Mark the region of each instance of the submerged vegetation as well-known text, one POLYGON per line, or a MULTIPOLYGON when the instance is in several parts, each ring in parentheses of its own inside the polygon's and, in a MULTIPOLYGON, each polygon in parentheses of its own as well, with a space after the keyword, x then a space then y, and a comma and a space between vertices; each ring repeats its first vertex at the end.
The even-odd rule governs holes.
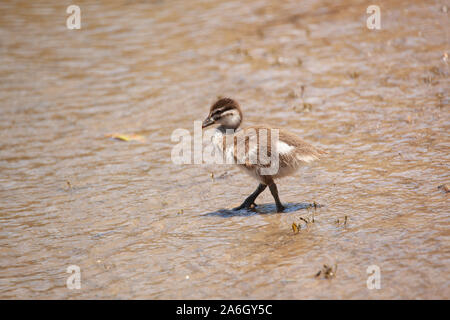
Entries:
POLYGON ((322 275, 323 278, 327 279, 331 279, 335 277, 336 275, 337 269, 338 267, 336 263, 334 266, 335 267, 332 267, 326 264, 324 264, 321 270, 318 271, 315 275, 316 278, 320 277, 322 275))

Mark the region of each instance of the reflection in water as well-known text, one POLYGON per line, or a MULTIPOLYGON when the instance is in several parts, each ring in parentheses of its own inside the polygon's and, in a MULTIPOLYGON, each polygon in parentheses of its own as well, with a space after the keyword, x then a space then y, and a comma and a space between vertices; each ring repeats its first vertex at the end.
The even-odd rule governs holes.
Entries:
POLYGON ((67 16, 65 2, 8 1, 0 3, 0 79, 0 298, 288 298, 449 298, 448 194, 437 187, 449 183, 449 155, 448 40, 449 20, 439 1, 377 1, 381 9, 381 30, 366 29, 366 1, 275 1, 251 0, 243 5, 241 1, 156 1, 81 1, 81 30, 67 30, 65 23, 67 16), (234 208, 257 184, 231 166, 175 165, 170 160, 172 131, 178 128, 192 129, 194 120, 200 120, 218 95, 233 97, 239 101, 245 113, 244 125, 263 123, 280 125, 330 152, 328 158, 283 180, 279 185, 282 202, 290 204, 289 212, 276 215, 270 193, 261 194, 256 211, 232 213, 220 208, 234 208), (293 235, 292 224, 313 213, 305 207, 314 202, 324 205, 314 212, 315 222, 293 235), (66 267, 77 264, 81 271, 81 290, 68 290, 66 267), (368 266, 380 266, 381 290, 367 290, 368 266), (319 279, 314 276, 323 265, 338 266, 334 279, 319 279), (111 134, 140 135, 146 140, 124 142, 106 138, 111 134), (345 225, 335 221, 349 217, 345 225))
MULTIPOLYGON (((277 213, 275 204, 265 204, 259 205, 257 207, 246 210, 246 209, 237 210, 227 209, 222 209, 212 212, 205 214, 207 216, 231 217, 236 216, 250 216, 254 214, 266 214, 277 213)), ((297 211, 303 209, 307 209, 312 207, 312 205, 308 203, 282 203, 285 207, 284 213, 288 213, 297 211)))

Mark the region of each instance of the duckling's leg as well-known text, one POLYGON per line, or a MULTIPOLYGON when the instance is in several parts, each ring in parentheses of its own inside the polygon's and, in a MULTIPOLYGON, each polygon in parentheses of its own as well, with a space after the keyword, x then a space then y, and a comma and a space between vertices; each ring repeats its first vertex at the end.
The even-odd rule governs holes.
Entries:
POLYGON ((260 183, 255 191, 247 198, 245 200, 240 206, 233 209, 234 210, 248 209, 250 208, 252 204, 256 205, 254 202, 255 200, 259 195, 261 193, 266 189, 267 185, 265 184, 260 183))
POLYGON ((275 201, 277 209, 277 212, 284 212, 282 211, 286 208, 281 204, 278 194, 278 192, 276 184, 273 181, 269 186, 269 188, 275 201))

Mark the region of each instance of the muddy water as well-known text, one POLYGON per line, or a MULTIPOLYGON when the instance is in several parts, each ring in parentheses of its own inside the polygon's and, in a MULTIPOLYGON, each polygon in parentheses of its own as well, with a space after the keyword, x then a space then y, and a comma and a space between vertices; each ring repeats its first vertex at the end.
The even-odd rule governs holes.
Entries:
POLYGON ((449 20, 441 1, 377 1, 381 9, 381 30, 366 29, 366 1, 249 1, 243 6, 240 1, 153 1, 77 1, 81 9, 81 30, 66 29, 68 1, 37 2, 9 1, 0 3, 0 298, 272 298, 299 299, 322 298, 450 298, 449 195, 437 186, 449 182, 450 129, 448 63, 443 55, 449 52, 449 20), (244 110, 245 124, 268 123, 281 124, 313 144, 327 148, 330 157, 279 182, 280 196, 290 210, 276 215, 269 191, 261 195, 257 211, 234 215, 224 210, 237 205, 258 185, 232 166, 176 165, 171 162, 171 134, 177 127, 193 131, 193 120, 203 120, 209 106, 220 94, 238 98, 244 110), (78 265, 81 271, 81 290, 69 290, 66 286, 67 266, 78 265), (367 268, 373 264, 381 269, 381 290, 367 289, 367 268), (146 141, 122 142, 104 136, 115 133, 143 135, 146 141), (314 276, 326 264, 338 267, 335 279, 314 276), (291 225, 313 217, 315 221, 294 234, 291 225), (315 211, 307 208, 313 201, 323 205, 315 211))

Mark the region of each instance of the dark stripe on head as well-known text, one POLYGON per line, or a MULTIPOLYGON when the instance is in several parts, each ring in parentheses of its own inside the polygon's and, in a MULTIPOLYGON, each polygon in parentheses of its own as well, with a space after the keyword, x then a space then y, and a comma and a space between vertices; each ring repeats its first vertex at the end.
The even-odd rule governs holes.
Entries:
POLYGON ((211 117, 216 117, 225 112, 231 110, 236 109, 238 112, 241 118, 242 118, 242 113, 240 109, 239 104, 234 100, 230 98, 223 98, 221 99, 220 99, 211 106, 210 113, 211 117))

